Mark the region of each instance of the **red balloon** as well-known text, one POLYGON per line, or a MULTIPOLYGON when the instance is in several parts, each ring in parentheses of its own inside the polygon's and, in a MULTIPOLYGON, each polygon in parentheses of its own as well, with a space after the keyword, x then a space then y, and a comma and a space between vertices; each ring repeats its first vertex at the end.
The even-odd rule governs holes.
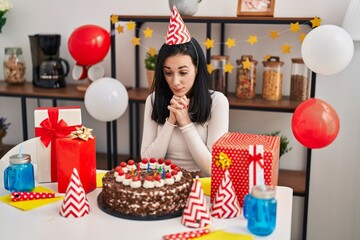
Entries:
POLYGON ((322 100, 314 98, 311 98, 301 103, 296 109, 293 115, 292 120, 292 130, 295 137, 299 142, 308 148, 316 149, 325 147, 334 141, 338 134, 340 125, 339 118, 334 108, 322 100))
POLYGON ((109 49, 110 45, 110 35, 108 31, 98 26, 94 25, 83 25, 74 30, 70 36, 68 42, 68 48, 71 55, 76 60, 78 65, 88 66, 89 65, 93 65, 103 60, 107 53, 109 49))

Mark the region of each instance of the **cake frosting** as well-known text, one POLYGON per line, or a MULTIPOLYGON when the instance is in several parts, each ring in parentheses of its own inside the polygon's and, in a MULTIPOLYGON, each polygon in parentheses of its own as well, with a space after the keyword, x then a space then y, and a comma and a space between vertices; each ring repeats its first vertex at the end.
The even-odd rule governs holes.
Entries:
POLYGON ((113 211, 123 215, 127 215, 141 217, 146 217, 151 216, 153 217, 173 214, 181 212, 185 207, 188 196, 190 192, 193 180, 192 175, 187 171, 178 167, 169 160, 151 158, 150 160, 144 159, 139 163, 135 163, 132 159, 127 162, 123 162, 116 168, 106 173, 102 180, 103 182, 102 195, 102 202, 105 206, 113 211))

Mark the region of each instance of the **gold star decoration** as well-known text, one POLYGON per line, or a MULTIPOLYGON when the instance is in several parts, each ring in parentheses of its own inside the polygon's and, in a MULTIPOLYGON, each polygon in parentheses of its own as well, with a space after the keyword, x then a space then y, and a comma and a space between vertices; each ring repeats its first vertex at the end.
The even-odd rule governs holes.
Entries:
POLYGON ((206 47, 206 49, 209 49, 214 47, 214 40, 212 40, 208 38, 207 38, 205 43, 204 43, 206 47))
POLYGON ((250 70, 252 66, 252 63, 248 58, 244 61, 242 61, 243 69, 247 69, 250 70))
POLYGON ((270 59, 271 55, 267 55, 263 57, 263 61, 268 61, 270 59))
POLYGON ((300 36, 298 38, 301 43, 302 43, 306 35, 303 31, 300 36))
POLYGON ((294 32, 295 33, 299 31, 301 29, 299 25, 299 22, 295 22, 297 23, 290 23, 290 31, 294 32))
POLYGON ((282 51, 282 53, 290 53, 291 51, 291 49, 292 47, 286 43, 287 44, 285 44, 281 47, 282 51))
POLYGON ((269 36, 273 39, 275 39, 279 37, 279 35, 278 31, 271 31, 269 34, 269 36))
POLYGON ((257 41, 258 43, 257 36, 255 35, 250 35, 247 41, 248 42, 252 45, 256 43, 257 41))
POLYGON ((224 44, 228 46, 228 48, 234 47, 236 44, 235 43, 235 39, 231 38, 228 38, 227 42, 224 44))
POLYGON ((316 16, 317 17, 313 17, 315 18, 309 21, 312 23, 312 28, 314 28, 320 26, 321 20, 321 19, 316 16))
POLYGON ((131 21, 127 24, 128 30, 134 30, 136 26, 136 23, 133 21, 131 21))
POLYGON ((118 22, 118 15, 111 15, 110 19, 113 25, 114 24, 117 22, 118 22))
POLYGON ((150 47, 148 51, 148 54, 152 57, 156 55, 157 54, 157 50, 154 48, 150 47))
POLYGON ((145 38, 151 38, 153 33, 153 30, 148 27, 143 31, 143 33, 145 36, 145 38))
POLYGON ((124 26, 120 25, 119 24, 116 28, 118 33, 124 33, 124 26))
POLYGON ((231 73, 233 68, 233 65, 230 64, 232 63, 228 62, 225 66, 224 70, 225 68, 225 73, 228 73, 226 72, 231 73))
POLYGON ((211 64, 207 64, 207 70, 209 73, 210 75, 212 73, 213 69, 213 65, 211 64))
POLYGON ((134 37, 131 41, 131 42, 134 46, 139 45, 140 45, 140 38, 134 37))

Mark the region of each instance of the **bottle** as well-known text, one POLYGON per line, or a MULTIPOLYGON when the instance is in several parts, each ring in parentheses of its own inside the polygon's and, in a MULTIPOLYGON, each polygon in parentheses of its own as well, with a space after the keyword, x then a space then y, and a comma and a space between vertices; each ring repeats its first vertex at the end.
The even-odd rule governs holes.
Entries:
POLYGON ((213 90, 219 91, 227 95, 228 91, 228 73, 225 72, 225 66, 228 62, 229 57, 225 55, 215 55, 211 56, 211 63, 213 67, 213 70, 211 74, 211 81, 209 87, 213 90))
POLYGON ((267 61, 263 61, 264 69, 263 76, 262 97, 267 100, 281 100, 282 98, 282 86, 283 78, 282 67, 284 63, 280 61, 280 58, 275 56, 271 56, 267 61))
POLYGON ((34 168, 31 162, 31 158, 29 154, 19 154, 15 155, 11 155, 9 159, 10 165, 5 169, 4 174, 4 188, 12 192, 15 191, 26 191, 28 192, 33 190, 35 186, 34 175, 34 168))
POLYGON ((236 60, 238 66, 237 69, 237 75, 236 92, 236 96, 241 99, 251 99, 255 97, 256 83, 256 69, 257 61, 253 60, 253 57, 250 55, 243 55, 240 59, 236 60), (247 62, 248 63, 244 65, 243 62, 247 62))
POLYGON ((247 220, 247 227, 250 232, 256 235, 262 236, 266 236, 272 233, 276 226, 277 202, 275 198, 275 186, 261 186, 257 185, 252 188, 251 194, 247 194, 244 198, 244 216, 247 220))
POLYGON ((291 59, 292 64, 291 67, 291 80, 290 95, 290 99, 292 100, 299 101, 303 101, 309 98, 310 94, 310 71, 304 63, 303 59, 299 58, 295 58, 291 59))
POLYGON ((23 84, 25 81, 25 61, 24 61, 22 49, 17 47, 7 47, 5 49, 4 70, 4 80, 9 84, 23 84))

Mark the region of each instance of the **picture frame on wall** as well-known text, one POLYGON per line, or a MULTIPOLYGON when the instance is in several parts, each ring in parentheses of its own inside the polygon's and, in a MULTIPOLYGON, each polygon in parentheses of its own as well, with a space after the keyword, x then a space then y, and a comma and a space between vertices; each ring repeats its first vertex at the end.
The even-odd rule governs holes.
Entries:
POLYGON ((273 17, 274 13, 275 0, 238 0, 238 3, 237 16, 258 16, 273 17))

